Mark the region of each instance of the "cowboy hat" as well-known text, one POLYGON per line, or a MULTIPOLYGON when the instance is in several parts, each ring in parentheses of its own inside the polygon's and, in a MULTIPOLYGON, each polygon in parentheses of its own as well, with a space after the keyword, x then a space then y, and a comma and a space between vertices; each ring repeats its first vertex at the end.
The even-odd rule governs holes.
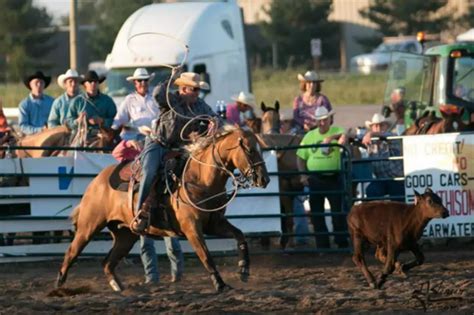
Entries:
POLYGON ((156 73, 153 73, 149 74, 147 70, 144 68, 138 68, 134 71, 133 75, 126 78, 127 81, 142 80, 151 80, 154 78, 155 74, 156 73))
POLYGON ((252 93, 247 93, 243 91, 241 91, 238 96, 234 96, 230 98, 233 100, 247 105, 254 107, 256 106, 256 102, 255 97, 252 93))
POLYGON ((383 123, 390 124, 390 121, 381 114, 379 113, 375 113, 373 116, 371 121, 365 121, 365 124, 367 128, 369 128, 374 124, 381 124, 383 123))
POLYGON ((28 89, 30 89, 30 82, 34 79, 38 79, 43 80, 44 84, 44 88, 47 88, 49 85, 51 81, 51 77, 49 76, 45 76, 42 71, 35 71, 37 72, 33 74, 28 76, 23 79, 23 82, 28 89))
POLYGON ((98 75, 95 71, 91 70, 89 70, 85 75, 81 76, 81 84, 83 84, 86 82, 90 82, 94 81, 100 83, 101 83, 106 79, 105 76, 98 76, 98 75))
POLYGON ((297 75, 298 80, 301 81, 319 82, 323 82, 324 81, 317 72, 310 70, 312 71, 307 71, 304 75, 300 74, 297 75))
POLYGON ((75 79, 79 79, 80 77, 77 71, 73 69, 68 69, 65 73, 58 76, 57 81, 58 85, 63 89, 65 89, 64 82, 68 79, 72 78, 75 79))
POLYGON ((209 85, 205 81, 201 81, 200 79, 200 75, 196 73, 192 72, 185 72, 181 74, 179 78, 174 81, 174 84, 180 86, 188 86, 203 89, 209 89, 209 85))
POLYGON ((327 118, 335 114, 335 112, 334 110, 328 111, 326 107, 322 106, 320 106, 315 110, 314 119, 317 120, 322 120, 327 118))

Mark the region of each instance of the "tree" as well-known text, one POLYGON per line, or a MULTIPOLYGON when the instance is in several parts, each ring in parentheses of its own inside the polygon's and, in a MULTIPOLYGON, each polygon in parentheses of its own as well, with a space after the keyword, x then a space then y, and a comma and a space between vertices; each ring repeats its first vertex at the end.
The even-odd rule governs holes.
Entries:
POLYGON ((0 0, 0 40, 0 56, 5 60, 1 72, 7 74, 1 79, 17 80, 24 76, 26 72, 33 70, 35 68, 45 66, 41 61, 41 57, 45 55, 50 50, 54 44, 47 40, 52 36, 54 32, 51 28, 51 18, 44 8, 37 8, 32 5, 32 0, 0 0))
POLYGON ((447 0, 413 0, 409 1, 399 0, 373 0, 368 7, 359 11, 362 16, 369 19, 372 23, 376 24, 378 29, 383 36, 414 35, 420 31, 424 31, 428 33, 439 33, 447 28, 449 22, 452 17, 453 13, 446 9, 447 0))
POLYGON ((310 47, 310 41, 313 37, 322 39, 323 53, 323 58, 333 55, 337 52, 337 39, 338 31, 337 24, 328 21, 328 17, 331 11, 331 7, 332 1, 310 0, 300 0, 296 1, 284 0, 274 0, 270 8, 266 12, 270 18, 270 22, 266 22, 262 23, 261 27, 263 35, 269 42, 277 45, 280 64, 286 64, 289 58, 294 58, 295 62, 300 64, 311 60, 310 47))
POLYGON ((92 34, 89 40, 89 46, 92 49, 94 58, 104 60, 107 55, 111 50, 116 36, 122 25, 129 16, 135 11, 143 6, 159 1, 147 0, 99 0, 94 2, 83 0, 79 0, 78 7, 78 20, 80 24, 88 24, 95 23, 96 29, 92 34))

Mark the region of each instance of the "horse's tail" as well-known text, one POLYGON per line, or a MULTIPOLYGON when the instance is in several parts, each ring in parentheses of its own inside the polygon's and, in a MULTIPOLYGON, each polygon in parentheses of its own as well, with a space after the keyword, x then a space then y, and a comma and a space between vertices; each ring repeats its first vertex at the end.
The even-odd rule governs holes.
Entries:
POLYGON ((71 214, 70 217, 75 228, 76 231, 77 229, 77 222, 80 210, 80 205, 77 205, 71 214))

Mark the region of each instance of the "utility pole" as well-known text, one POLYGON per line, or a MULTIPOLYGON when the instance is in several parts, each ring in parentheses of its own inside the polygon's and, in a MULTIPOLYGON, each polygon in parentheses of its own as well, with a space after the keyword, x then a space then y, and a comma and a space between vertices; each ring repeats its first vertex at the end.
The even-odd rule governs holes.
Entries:
POLYGON ((73 69, 77 70, 77 20, 76 16, 77 8, 77 0, 70 0, 70 4, 69 27, 69 31, 70 53, 70 68, 73 69))

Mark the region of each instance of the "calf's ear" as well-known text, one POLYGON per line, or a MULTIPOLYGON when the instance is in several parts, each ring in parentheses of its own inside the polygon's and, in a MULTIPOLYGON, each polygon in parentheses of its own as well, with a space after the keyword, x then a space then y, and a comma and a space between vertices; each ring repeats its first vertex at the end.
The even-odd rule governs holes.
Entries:
POLYGON ((422 196, 423 195, 419 194, 416 190, 414 190, 415 198, 415 205, 418 204, 418 203, 420 200, 422 196))

